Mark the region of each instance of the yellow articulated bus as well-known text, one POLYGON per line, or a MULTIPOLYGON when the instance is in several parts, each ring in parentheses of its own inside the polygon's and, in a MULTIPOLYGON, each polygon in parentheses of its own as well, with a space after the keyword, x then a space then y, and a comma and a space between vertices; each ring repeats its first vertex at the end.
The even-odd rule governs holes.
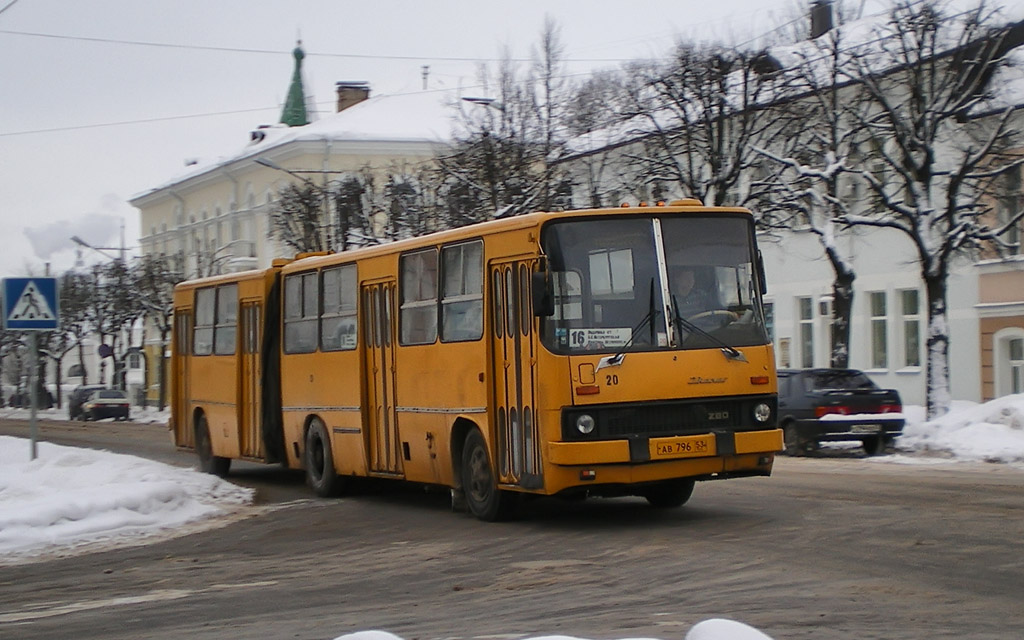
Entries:
POLYGON ((494 221, 359 250, 276 261, 269 269, 182 282, 176 289, 172 373, 174 384, 171 427, 178 447, 196 450, 203 471, 225 475, 233 458, 304 468, 311 489, 323 496, 341 493, 354 476, 393 478, 451 488, 453 503, 486 521, 504 518, 528 495, 639 495, 658 507, 676 507, 688 501, 696 480, 769 475, 783 439, 778 427, 774 357, 763 314, 764 275, 749 210, 707 207, 693 199, 665 205, 538 213, 494 221))

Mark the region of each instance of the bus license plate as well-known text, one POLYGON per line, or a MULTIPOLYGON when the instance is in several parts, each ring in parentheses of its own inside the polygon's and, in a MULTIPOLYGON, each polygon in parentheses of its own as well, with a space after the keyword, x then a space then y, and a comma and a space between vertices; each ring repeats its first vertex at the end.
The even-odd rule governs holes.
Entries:
POLYGON ((715 451, 714 437, 710 435, 703 435, 699 436, 687 436, 672 438, 651 439, 650 450, 652 459, 667 459, 693 457, 700 457, 714 455, 715 451))

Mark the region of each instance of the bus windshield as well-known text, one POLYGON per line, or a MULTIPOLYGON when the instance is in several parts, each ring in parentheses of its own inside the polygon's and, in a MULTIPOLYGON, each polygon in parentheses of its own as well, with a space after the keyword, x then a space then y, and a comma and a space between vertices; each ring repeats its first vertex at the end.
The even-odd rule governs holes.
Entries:
POLYGON ((767 343, 756 265, 752 226, 745 216, 655 216, 564 220, 546 226, 541 238, 552 276, 555 312, 542 323, 542 336, 545 346, 556 353, 649 351, 675 349, 697 349, 762 345, 767 343))

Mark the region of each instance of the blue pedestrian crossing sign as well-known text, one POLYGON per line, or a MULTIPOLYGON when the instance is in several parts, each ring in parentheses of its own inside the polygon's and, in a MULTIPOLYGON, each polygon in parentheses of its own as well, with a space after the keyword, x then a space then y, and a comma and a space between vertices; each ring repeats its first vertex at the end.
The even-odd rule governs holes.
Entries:
POLYGON ((35 278, 3 278, 3 327, 8 330, 33 330, 42 331, 57 330, 59 323, 59 306, 56 278, 39 277, 35 278))

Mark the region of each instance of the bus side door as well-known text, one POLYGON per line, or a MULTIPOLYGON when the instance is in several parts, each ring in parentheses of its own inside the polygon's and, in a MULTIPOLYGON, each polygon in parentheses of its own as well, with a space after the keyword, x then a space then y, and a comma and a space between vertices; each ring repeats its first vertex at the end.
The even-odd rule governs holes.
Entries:
POLYGON ((395 386, 395 333, 394 312, 395 280, 385 282, 362 285, 362 296, 364 315, 363 329, 364 349, 364 372, 366 379, 367 401, 365 407, 365 420, 369 441, 369 466, 372 473, 399 474, 403 472, 401 458, 396 409, 395 386))
POLYGON ((175 311, 172 351, 172 393, 171 407, 174 418, 174 440, 176 446, 190 448, 194 447, 194 429, 190 412, 190 385, 189 387, 192 328, 192 309, 183 309, 175 311))
POLYGON ((260 350, 262 306, 255 302, 243 302, 241 308, 240 318, 241 352, 240 389, 241 397, 238 402, 240 438, 240 452, 243 457, 263 458, 263 451, 261 433, 261 394, 260 387, 261 381, 260 350))
POLYGON ((492 330, 494 369, 494 405, 491 418, 496 427, 497 441, 497 464, 500 483, 520 485, 525 488, 539 488, 543 486, 540 461, 540 443, 534 417, 536 390, 536 360, 530 290, 530 283, 533 261, 491 263, 490 273, 491 295, 493 315, 492 330))

